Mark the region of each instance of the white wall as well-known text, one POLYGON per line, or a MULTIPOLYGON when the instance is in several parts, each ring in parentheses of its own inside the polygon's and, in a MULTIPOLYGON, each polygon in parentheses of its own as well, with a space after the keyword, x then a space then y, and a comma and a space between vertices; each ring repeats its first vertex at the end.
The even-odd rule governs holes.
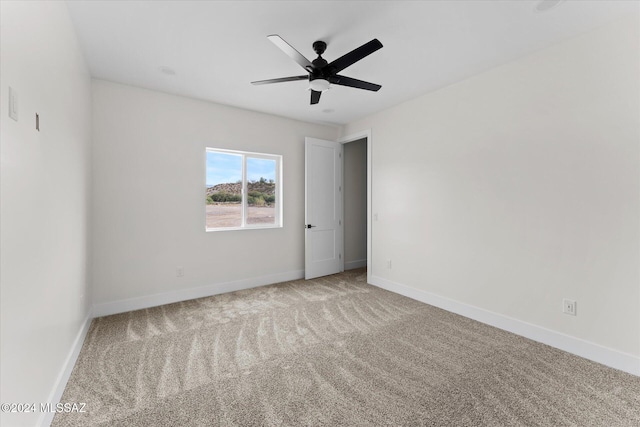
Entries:
POLYGON ((344 253, 345 269, 356 268, 366 265, 367 253, 367 139, 362 139, 344 144, 343 150, 344 156, 343 162, 344 166, 343 180, 344 184, 344 253))
MULTIPOLYGON (((45 403, 54 398, 72 349, 89 313, 90 290, 88 285, 87 256, 89 243, 90 127, 91 118, 90 79, 64 2, 6 2, 0 2, 1 27, 1 117, 0 245, 1 337, 1 402, 45 403), (19 96, 19 118, 17 122, 8 117, 8 86, 15 89, 19 96), (41 115, 41 132, 35 130, 35 112, 41 115)), ((35 425, 41 414, 8 414, 3 412, 0 416, 2 426, 35 425)))
MULTIPOLYGON (((434 295, 527 324, 569 336, 609 349, 629 360, 640 361, 639 223, 640 213, 640 90, 638 20, 636 16, 575 38, 438 91, 345 126, 344 135, 371 128, 373 135, 373 211, 380 219, 373 222, 373 275, 389 286, 404 286, 416 295, 434 295), (563 297, 578 300, 578 314, 575 318, 560 312, 563 297), (393 269, 386 269, 386 259, 393 260, 393 269)), ((640 374, 640 362, 632 370, 640 374)))
POLYGON ((184 291, 207 286, 208 291, 228 290, 229 282, 244 281, 242 286, 303 276, 304 261, 304 136, 336 140, 338 128, 311 124, 103 81, 96 80, 93 84, 94 237, 93 282, 97 314, 148 304, 150 295, 171 293, 168 297, 154 300, 158 303, 199 295, 184 291), (275 229, 204 232, 205 150, 206 146, 283 155, 284 228, 275 229), (137 297, 145 297, 134 305, 110 304, 137 297), (176 266, 184 267, 184 277, 176 277, 176 266))

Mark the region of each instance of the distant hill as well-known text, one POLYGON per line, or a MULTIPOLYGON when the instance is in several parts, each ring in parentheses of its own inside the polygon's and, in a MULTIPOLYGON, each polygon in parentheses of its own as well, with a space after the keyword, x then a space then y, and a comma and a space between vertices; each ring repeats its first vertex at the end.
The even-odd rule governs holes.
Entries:
POLYGON ((223 184, 218 184, 214 186, 207 188, 206 193, 207 196, 217 193, 241 194, 241 183, 221 183, 223 184))
MULTIPOLYGON (((206 189, 206 195, 209 196, 216 193, 241 194, 241 189, 242 187, 240 183, 221 183, 206 189)), ((275 191, 275 183, 263 182, 258 181, 254 182, 249 182, 247 186, 249 193, 253 192, 257 192, 262 193, 266 195, 274 195, 275 191)))

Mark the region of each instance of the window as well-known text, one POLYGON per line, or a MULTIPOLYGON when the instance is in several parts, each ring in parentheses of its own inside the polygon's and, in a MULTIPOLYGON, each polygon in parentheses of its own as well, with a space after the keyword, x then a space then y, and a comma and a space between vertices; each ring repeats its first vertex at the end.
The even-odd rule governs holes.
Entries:
POLYGON ((275 155, 207 148, 206 153, 206 231, 254 228, 270 228, 282 226, 282 191, 281 178, 282 156, 275 155))

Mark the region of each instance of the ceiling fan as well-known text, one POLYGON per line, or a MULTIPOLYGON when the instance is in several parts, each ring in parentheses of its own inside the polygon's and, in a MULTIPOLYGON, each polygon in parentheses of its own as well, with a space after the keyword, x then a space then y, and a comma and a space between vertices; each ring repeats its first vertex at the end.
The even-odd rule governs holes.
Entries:
POLYGON ((382 86, 375 84, 340 75, 338 73, 351 65, 383 47, 379 40, 374 39, 329 63, 321 56, 325 51, 327 44, 322 41, 313 42, 313 49, 319 56, 311 62, 278 35, 271 35, 267 38, 308 72, 308 75, 297 76, 255 81, 251 84, 258 85, 303 80, 308 80, 310 84, 311 96, 311 104, 317 104, 323 91, 329 89, 330 84, 334 84, 368 90, 377 92, 382 86))

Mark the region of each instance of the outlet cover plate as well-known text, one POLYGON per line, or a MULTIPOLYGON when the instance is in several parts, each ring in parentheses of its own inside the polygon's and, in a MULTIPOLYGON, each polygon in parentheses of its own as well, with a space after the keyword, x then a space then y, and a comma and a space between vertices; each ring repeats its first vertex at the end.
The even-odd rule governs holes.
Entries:
POLYGON ((576 316, 577 312, 577 302, 574 300, 567 299, 563 299, 563 313, 574 316, 576 316))

